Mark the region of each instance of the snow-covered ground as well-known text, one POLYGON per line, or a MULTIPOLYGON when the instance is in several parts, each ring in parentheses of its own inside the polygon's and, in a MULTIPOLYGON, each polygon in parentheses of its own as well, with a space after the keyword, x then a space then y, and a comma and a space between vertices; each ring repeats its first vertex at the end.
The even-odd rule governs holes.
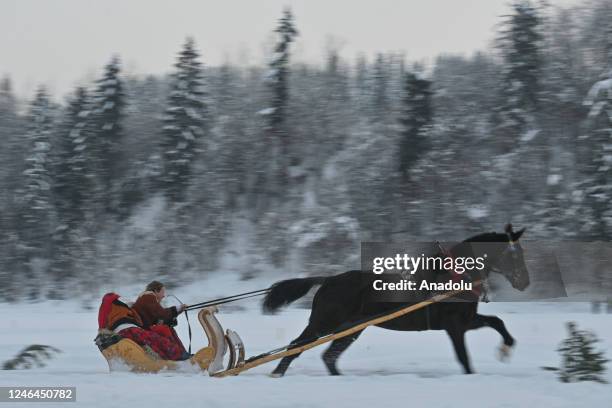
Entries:
MULTIPOLYGON (((481 313, 500 315, 518 342, 510 362, 501 364, 495 357, 500 338, 493 330, 485 328, 468 334, 467 341, 476 375, 462 375, 446 334, 442 332, 401 333, 370 327, 341 358, 339 365, 345 376, 329 377, 320 358, 323 347, 308 351, 295 361, 284 378, 274 379, 267 376, 276 362, 255 368, 236 377, 219 379, 200 374, 173 373, 151 374, 109 373, 106 362, 92 342, 97 330, 97 309, 84 310, 80 301, 12 305, 0 304, 0 362, 11 358, 24 346, 35 343, 52 345, 64 351, 42 368, 16 371, 0 371, 0 386, 77 386, 77 403, 73 406, 92 407, 138 407, 142 406, 209 407, 363 407, 405 406, 451 407, 597 407, 610 406, 612 399, 612 385, 591 383, 565 384, 558 382, 554 373, 542 370, 540 366, 555 366, 559 364, 558 344, 566 336, 565 321, 576 321, 580 328, 593 329, 602 340, 599 346, 612 355, 612 315, 590 315, 588 305, 576 303, 490 303, 481 306, 481 313)), ((224 327, 236 330, 244 340, 248 355, 257 354, 287 343, 301 332, 308 318, 308 310, 288 309, 275 316, 262 315, 256 302, 243 302, 244 310, 227 308, 218 315, 224 327)), ((266 286, 272 281, 263 280, 240 282, 224 277, 174 292, 187 303, 266 286)), ((194 349, 204 346, 204 333, 196 322, 194 326, 194 349)), ((180 332, 183 339, 187 339, 185 320, 180 318, 180 332)), ((609 372, 606 377, 612 382, 612 376, 609 372)), ((23 407, 35 404, 21 403, 23 407)))

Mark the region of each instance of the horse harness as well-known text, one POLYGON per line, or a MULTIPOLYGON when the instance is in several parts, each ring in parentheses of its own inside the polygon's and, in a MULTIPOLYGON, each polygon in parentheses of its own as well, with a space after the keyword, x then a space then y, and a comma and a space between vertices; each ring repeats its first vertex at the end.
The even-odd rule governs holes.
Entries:
MULTIPOLYGON (((483 276, 480 281, 480 285, 476 288, 471 290, 471 292, 484 302, 487 303, 489 302, 488 296, 488 284, 486 278, 483 276)), ((464 277, 468 279, 472 284, 473 282, 471 276, 467 274, 458 272, 454 269, 446 269, 451 275, 453 282, 460 282, 464 277)), ((447 249, 438 241, 436 241, 436 245, 438 248, 443 258, 448 258, 455 259, 451 252, 447 249)))

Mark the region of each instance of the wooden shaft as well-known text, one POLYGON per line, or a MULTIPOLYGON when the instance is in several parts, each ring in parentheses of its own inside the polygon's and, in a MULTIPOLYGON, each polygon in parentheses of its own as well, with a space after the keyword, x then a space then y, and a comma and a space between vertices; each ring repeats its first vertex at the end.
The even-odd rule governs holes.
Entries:
MULTIPOLYGON (((409 306, 387 315, 378 317, 333 334, 318 339, 310 343, 281 352, 275 354, 271 354, 247 363, 241 366, 215 373, 211 376, 219 377, 223 377, 231 375, 235 375, 247 370, 274 360, 300 353, 320 345, 358 332, 370 326, 380 324, 399 317, 422 308, 459 294, 466 290, 457 290, 448 292, 435 296, 428 300, 409 306)), ((472 285, 475 286, 481 285, 479 280, 472 285)))

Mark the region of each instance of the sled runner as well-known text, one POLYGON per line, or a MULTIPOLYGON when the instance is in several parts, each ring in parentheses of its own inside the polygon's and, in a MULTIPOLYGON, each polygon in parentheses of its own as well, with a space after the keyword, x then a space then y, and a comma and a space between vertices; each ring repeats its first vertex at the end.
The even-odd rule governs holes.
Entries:
POLYGON ((201 349, 187 360, 179 361, 163 360, 147 346, 142 347, 130 339, 124 338, 110 330, 100 329, 95 342, 108 363, 110 371, 128 370, 134 372, 156 373, 163 370, 175 371, 192 370, 208 371, 210 375, 220 371, 236 368, 244 364, 244 345, 236 332, 229 330, 224 335, 223 328, 214 314, 219 310, 215 307, 208 307, 201 310, 198 314, 198 319, 203 328, 208 340, 208 346, 201 349), (230 354, 227 366, 223 365, 224 357, 229 350, 230 354))

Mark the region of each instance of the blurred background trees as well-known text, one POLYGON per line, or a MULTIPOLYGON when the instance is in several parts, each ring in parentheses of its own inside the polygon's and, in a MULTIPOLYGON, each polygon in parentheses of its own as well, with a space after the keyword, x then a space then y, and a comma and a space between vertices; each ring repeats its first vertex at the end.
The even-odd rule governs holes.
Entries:
POLYGON ((9 77, 0 80, 0 184, 0 299, 63 298, 75 289, 92 291, 99 281, 107 285, 160 278, 176 284, 219 270, 250 276, 264 270, 325 274, 359 267, 359 241, 377 240, 461 238, 484 231, 497 230, 508 221, 528 227, 530 238, 608 240, 612 239, 612 1, 593 0, 568 10, 528 1, 514 2, 500 22, 499 35, 490 48, 469 56, 441 55, 429 66, 393 53, 349 59, 331 45, 322 65, 292 63, 291 46, 299 32, 299 21, 286 9, 273 30, 277 36, 267 67, 233 66, 207 67, 193 38, 185 41, 171 75, 139 77, 123 73, 120 58, 113 57, 97 82, 80 86, 60 105, 42 87, 29 102, 16 98, 9 77))

